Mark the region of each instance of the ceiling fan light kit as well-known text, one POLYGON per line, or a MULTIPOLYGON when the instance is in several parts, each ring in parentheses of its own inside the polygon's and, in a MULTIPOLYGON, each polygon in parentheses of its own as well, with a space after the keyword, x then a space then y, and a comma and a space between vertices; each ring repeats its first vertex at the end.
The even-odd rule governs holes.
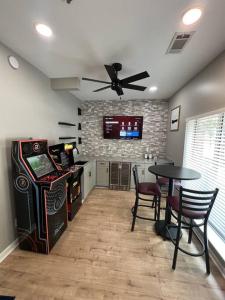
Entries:
POLYGON ((153 86, 149 88, 149 91, 153 93, 157 91, 158 89, 158 87, 157 86, 153 86))
POLYGON ((110 89, 110 88, 117 93, 118 96, 122 96, 124 93, 123 94, 123 89, 128 89, 140 91, 144 91, 147 87, 132 84, 130 83, 144 79, 150 77, 150 76, 147 71, 142 72, 132 76, 125 78, 121 80, 118 77, 118 72, 122 70, 122 64, 118 63, 114 63, 111 65, 104 65, 107 72, 111 80, 111 82, 104 81, 83 77, 82 80, 86 80, 87 81, 103 83, 108 84, 107 86, 94 90, 93 92, 98 92, 103 90, 110 89))

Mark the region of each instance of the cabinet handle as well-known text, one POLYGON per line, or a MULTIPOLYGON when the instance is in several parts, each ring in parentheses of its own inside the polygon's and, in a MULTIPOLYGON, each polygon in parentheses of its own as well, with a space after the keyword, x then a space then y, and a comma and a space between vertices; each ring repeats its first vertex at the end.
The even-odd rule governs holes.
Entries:
POLYGON ((91 170, 89 173, 89 177, 91 177, 91 170))

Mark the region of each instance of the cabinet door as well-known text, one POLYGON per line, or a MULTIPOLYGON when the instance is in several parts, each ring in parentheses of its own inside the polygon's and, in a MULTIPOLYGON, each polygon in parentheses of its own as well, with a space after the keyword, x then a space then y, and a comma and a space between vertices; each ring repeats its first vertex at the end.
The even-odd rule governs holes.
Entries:
POLYGON ((96 161, 93 161, 93 171, 92 172, 93 176, 92 181, 93 179, 93 187, 97 186, 96 185, 96 161))
POLYGON ((96 184, 96 161, 92 161, 90 165, 90 173, 91 171, 90 175, 91 173, 90 180, 90 190, 93 189, 93 188, 96 184))
POLYGON ((101 161, 97 161, 97 172, 96 177, 97 175, 96 183, 98 186, 102 186, 105 187, 109 186, 109 162, 101 161))
POLYGON ((85 199, 89 193, 93 188, 95 186, 96 178, 96 162, 94 161, 90 161, 89 163, 84 166, 83 178, 82 182, 83 188, 82 187, 83 193, 83 199, 85 199))
POLYGON ((152 167, 152 164, 145 164, 145 181, 148 182, 156 182, 156 176, 148 171, 148 169, 151 165, 152 167))
POLYGON ((119 177, 120 169, 120 163, 118 162, 110 162, 110 185, 119 186, 120 184, 120 179, 119 181, 120 175, 119 177))
POLYGON ((130 185, 130 180, 131 168, 131 164, 126 162, 122 162, 121 164, 120 162, 120 186, 123 187, 128 187, 129 189, 130 185))
POLYGON ((87 196, 89 192, 90 188, 89 185, 90 187, 89 180, 89 171, 90 169, 88 165, 84 167, 83 178, 83 182, 82 180, 83 186, 83 198, 84 200, 87 196))
POLYGON ((92 188, 92 169, 90 165, 88 173, 88 194, 92 188))

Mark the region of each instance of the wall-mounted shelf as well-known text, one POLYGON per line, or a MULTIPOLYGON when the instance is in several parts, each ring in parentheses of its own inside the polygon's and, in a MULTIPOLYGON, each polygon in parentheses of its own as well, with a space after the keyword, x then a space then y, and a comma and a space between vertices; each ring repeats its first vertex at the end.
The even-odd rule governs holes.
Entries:
POLYGON ((76 137, 59 137, 59 140, 63 140, 72 139, 76 139, 76 137))
POLYGON ((73 126, 76 126, 76 124, 65 122, 58 122, 58 125, 73 126))

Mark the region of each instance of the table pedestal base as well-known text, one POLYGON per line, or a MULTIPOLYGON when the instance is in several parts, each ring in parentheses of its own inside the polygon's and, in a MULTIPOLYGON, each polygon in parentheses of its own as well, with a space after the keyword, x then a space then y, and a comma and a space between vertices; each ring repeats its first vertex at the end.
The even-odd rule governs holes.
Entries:
MULTIPOLYGON (((166 228, 166 224, 164 220, 159 220, 161 221, 156 221, 155 226, 155 230, 157 234, 162 236, 165 239, 171 240, 169 239, 173 238, 171 239, 176 240, 177 234, 177 226, 174 224, 172 223, 170 224, 174 226, 167 229, 166 228), (170 236, 168 232, 168 230, 170 232, 170 236)), ((182 231, 180 234, 180 239, 182 236, 182 231)))

